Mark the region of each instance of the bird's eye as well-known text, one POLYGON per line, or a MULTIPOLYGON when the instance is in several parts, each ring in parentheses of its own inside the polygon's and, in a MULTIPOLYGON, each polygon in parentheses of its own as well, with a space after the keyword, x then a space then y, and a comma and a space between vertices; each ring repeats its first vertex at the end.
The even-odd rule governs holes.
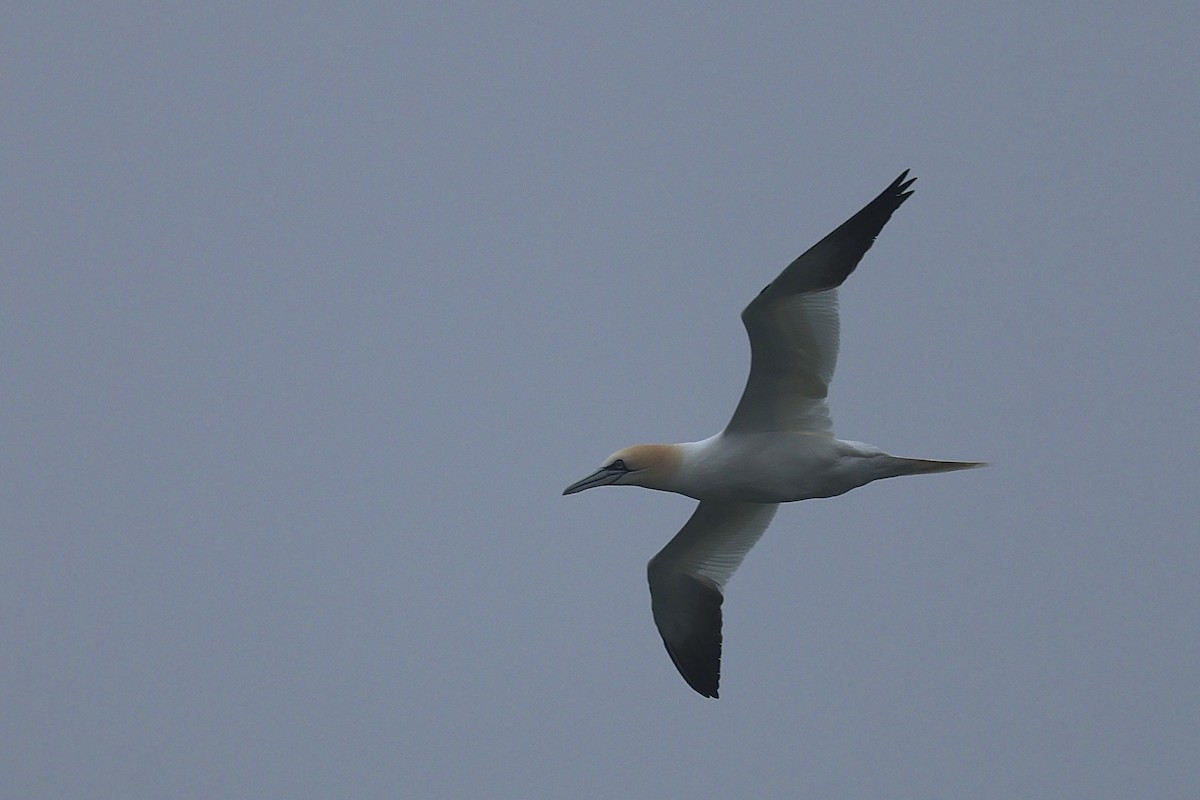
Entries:
POLYGON ((623 459, 617 459, 609 465, 608 469, 618 471, 628 471, 628 468, 625 463, 623 459))

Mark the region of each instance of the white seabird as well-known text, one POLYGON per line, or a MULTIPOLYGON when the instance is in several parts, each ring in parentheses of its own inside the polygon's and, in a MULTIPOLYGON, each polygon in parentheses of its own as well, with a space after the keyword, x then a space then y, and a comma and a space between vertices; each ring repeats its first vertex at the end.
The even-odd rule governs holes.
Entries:
POLYGON ((895 210, 912 194, 907 169, 878 197, 793 262, 753 300, 740 314, 752 346, 751 370, 739 404, 724 431, 707 439, 689 443, 636 445, 615 452, 596 472, 564 489, 564 495, 604 485, 630 485, 682 494, 701 501, 687 523, 647 565, 653 617, 670 657, 686 682, 702 696, 718 698, 723 587, 771 522, 779 503, 836 496, 879 479, 905 475, 952 471, 984 466, 983 462, 955 462, 896 457, 870 445, 834 438, 826 396, 836 365, 839 331, 837 289, 855 268, 895 210))

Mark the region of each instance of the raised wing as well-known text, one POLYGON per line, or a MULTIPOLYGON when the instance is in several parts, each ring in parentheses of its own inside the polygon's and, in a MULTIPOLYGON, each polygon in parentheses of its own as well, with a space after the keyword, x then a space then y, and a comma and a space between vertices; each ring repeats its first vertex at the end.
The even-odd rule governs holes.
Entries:
POLYGON ((751 371, 743 394, 726 432, 804 431, 833 435, 826 397, 837 361, 839 325, 836 288, 852 273, 894 211, 913 193, 908 187, 913 183, 906 170, 882 194, 794 261, 745 308, 741 316, 749 336, 752 352, 751 371))
POLYGON ((714 501, 702 501, 681 531, 648 563, 648 574, 654 620, 669 654, 681 675, 694 690, 706 697, 718 697, 721 648, 722 588, 769 525, 778 505, 714 501))

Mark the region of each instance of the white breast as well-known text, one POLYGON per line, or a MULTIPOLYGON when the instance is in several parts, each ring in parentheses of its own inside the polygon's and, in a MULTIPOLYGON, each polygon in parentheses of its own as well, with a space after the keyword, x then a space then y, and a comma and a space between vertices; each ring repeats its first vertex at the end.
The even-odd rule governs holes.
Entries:
POLYGON ((748 435, 721 434, 702 441, 684 445, 683 457, 676 479, 678 486, 675 491, 701 500, 714 499, 762 503, 776 503, 839 495, 862 484, 848 467, 857 459, 848 444, 824 435, 795 432, 774 432, 748 435))

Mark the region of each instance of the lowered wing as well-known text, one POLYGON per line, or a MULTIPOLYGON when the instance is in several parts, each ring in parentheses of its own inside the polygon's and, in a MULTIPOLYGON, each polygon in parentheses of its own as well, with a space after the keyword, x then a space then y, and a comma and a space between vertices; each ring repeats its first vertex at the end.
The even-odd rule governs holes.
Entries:
POLYGON ((667 650, 679 672, 691 687, 703 696, 716 698, 718 694, 721 649, 722 593, 725 584, 769 525, 778 505, 703 500, 680 532, 649 562, 648 571, 653 617, 667 650))

